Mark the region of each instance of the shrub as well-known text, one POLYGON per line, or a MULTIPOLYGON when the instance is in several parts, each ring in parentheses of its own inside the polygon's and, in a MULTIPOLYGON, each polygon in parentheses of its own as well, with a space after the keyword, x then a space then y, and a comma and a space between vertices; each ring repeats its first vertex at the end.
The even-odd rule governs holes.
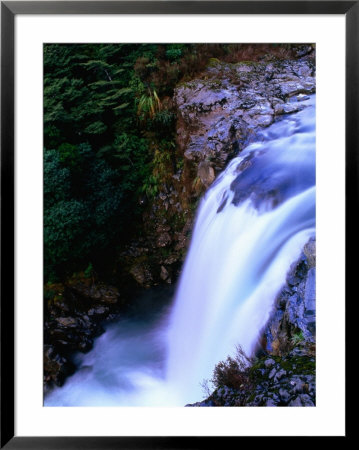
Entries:
POLYGON ((166 52, 166 56, 169 60, 174 61, 175 61, 181 58, 182 54, 182 49, 178 48, 171 48, 173 49, 168 49, 166 52))
POLYGON ((215 367, 211 381, 215 387, 226 386, 233 389, 239 390, 241 387, 246 386, 250 383, 249 372, 249 368, 253 361, 253 360, 246 355, 241 347, 237 345, 235 358, 228 356, 226 360, 218 363, 215 367))
MULTIPOLYGON (((76 146, 75 158, 71 157, 70 146, 62 146, 63 152, 56 150, 45 150, 44 155, 44 237, 45 281, 49 277, 56 280, 56 274, 62 277, 65 273, 69 274, 90 260, 95 263, 105 251, 114 247, 114 242, 119 243, 124 234, 123 231, 135 216, 137 195, 145 174, 147 148, 140 138, 122 135, 114 141, 119 153, 113 156, 113 167, 104 159, 104 154, 100 157, 86 144, 76 146), (61 161, 63 155, 67 156, 61 161)), ((115 151, 111 147, 111 154, 115 151)))
POLYGON ((140 99, 138 104, 137 113, 141 120, 153 119, 156 114, 161 111, 161 103, 156 91, 149 88, 147 93, 143 94, 140 99))
POLYGON ((55 150, 44 149, 44 204, 45 210, 53 205, 57 202, 65 200, 69 197, 71 184, 70 179, 70 169, 62 166, 59 153, 55 150))

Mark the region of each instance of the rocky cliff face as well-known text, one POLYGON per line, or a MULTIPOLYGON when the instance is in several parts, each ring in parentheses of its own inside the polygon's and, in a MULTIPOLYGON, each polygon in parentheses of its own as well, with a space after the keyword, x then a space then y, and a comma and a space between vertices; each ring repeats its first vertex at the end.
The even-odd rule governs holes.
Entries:
POLYGON ((301 47, 298 59, 290 60, 276 60, 264 59, 259 62, 244 61, 237 64, 222 63, 217 60, 212 60, 210 65, 200 78, 179 85, 175 90, 173 101, 177 112, 177 156, 181 163, 174 174, 161 186, 159 194, 151 203, 144 214, 145 235, 142 240, 131 243, 123 255, 123 262, 138 285, 146 287, 163 282, 170 283, 174 282, 178 276, 189 242, 198 200, 232 158, 239 154, 244 147, 258 138, 258 132, 285 114, 295 113, 304 107, 302 102, 307 95, 315 92, 315 51, 311 45, 301 47))
POLYGON ((200 80, 194 80, 177 88, 174 98, 178 109, 178 143, 185 156, 185 170, 184 177, 194 171, 205 187, 209 186, 216 176, 227 164, 230 159, 241 151, 244 146, 255 140, 258 131, 274 122, 279 116, 296 112, 303 108, 301 101, 306 95, 315 92, 315 77, 314 54, 312 53, 299 60, 285 61, 242 62, 237 64, 223 64, 214 61, 200 80))
POLYGON ((304 247, 301 257, 290 269, 287 276, 287 282, 278 296, 272 317, 263 333, 263 346, 265 350, 274 355, 284 355, 293 348, 293 343, 307 347, 315 346, 316 302, 316 249, 315 240, 311 239, 304 247))

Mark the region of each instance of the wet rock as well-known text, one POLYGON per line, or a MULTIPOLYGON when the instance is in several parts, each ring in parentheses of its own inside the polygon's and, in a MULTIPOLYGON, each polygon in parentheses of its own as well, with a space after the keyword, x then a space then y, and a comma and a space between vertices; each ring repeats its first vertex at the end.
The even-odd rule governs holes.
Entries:
POLYGON ((99 284, 91 282, 91 280, 85 281, 70 281, 67 286, 67 290, 69 290, 77 297, 79 297, 91 304, 99 302, 109 304, 116 304, 119 299, 119 293, 117 288, 113 286, 106 285, 99 283, 99 284))
POLYGON ((291 381, 292 388, 291 391, 293 393, 302 393, 304 389, 305 384, 302 379, 298 378, 296 378, 291 381))
POLYGON ((275 361, 274 360, 270 358, 271 359, 267 359, 264 364, 266 368, 268 368, 274 365, 275 363, 275 361))
POLYGON ((307 259, 308 267, 312 268, 316 266, 316 244, 315 239, 310 239, 309 241, 304 247, 303 251, 307 259))
POLYGON ((284 114, 288 114, 297 112, 303 109, 303 104, 302 106, 299 102, 298 104, 292 103, 288 103, 284 104, 276 104, 274 108, 275 114, 277 115, 284 114))
POLYGON ((88 315, 91 316, 103 316, 108 314, 109 312, 109 308, 107 307, 101 306, 97 306, 99 307, 92 308, 88 311, 88 315))
POLYGON ((161 266, 160 278, 163 280, 167 280, 169 278, 169 274, 167 270, 164 266, 161 266))
POLYGON ((151 285, 152 279, 152 275, 147 265, 143 264, 138 264, 130 269, 130 273, 134 278, 138 284, 145 287, 149 287, 151 285))
POLYGON ((198 175, 200 178, 202 182, 205 187, 209 187, 215 179, 215 174, 214 170, 209 161, 201 161, 198 166, 198 175))
POLYGON ((306 394, 302 394, 301 396, 300 394, 300 399, 303 406, 315 406, 315 405, 310 396, 306 394))
POLYGON ((164 261, 165 264, 170 265, 171 265, 177 262, 178 260, 178 256, 174 254, 170 255, 168 258, 167 257, 164 261))
POLYGON ((269 377, 267 378, 271 379, 275 376, 277 369, 275 368, 273 368, 269 374, 269 377))
POLYGON ((73 374, 75 369, 72 363, 68 361, 65 357, 61 356, 57 353, 52 345, 44 345, 44 357, 43 362, 44 366, 44 379, 45 393, 49 391, 53 385, 62 386, 66 377, 67 376, 73 374))
POLYGON ((305 286, 304 299, 305 311, 306 309, 305 314, 309 316, 316 313, 315 312, 316 306, 315 307, 316 291, 316 270, 315 268, 311 268, 308 272, 306 281, 305 286))
POLYGON ((285 97, 291 97, 297 94, 303 93, 308 94, 312 94, 315 90, 315 84, 314 80, 312 81, 305 82, 293 81, 289 81, 281 83, 279 86, 280 93, 285 97))
POLYGON ((303 406, 300 396, 297 397, 288 404, 288 406, 296 407, 301 406, 299 407, 303 406))
POLYGON ((76 318, 70 317, 58 317, 60 318, 56 318, 57 321, 61 326, 66 327, 76 327, 78 323, 76 318))
POLYGON ((279 390, 279 394, 284 403, 288 403, 288 402, 290 398, 291 397, 289 393, 286 389, 282 388, 279 390))
MULTIPOLYGON (((302 254, 296 263, 294 263, 287 275, 287 283, 282 289, 277 298, 277 301, 271 317, 264 331, 266 346, 266 350, 274 354, 284 354, 290 350, 295 345, 299 344, 302 346, 315 343, 316 294, 315 289, 315 239, 311 239, 304 247, 302 254)), ((296 349, 300 353, 301 349, 296 349)))
POLYGON ((169 245, 172 241, 170 234, 167 232, 165 231, 159 235, 156 243, 157 247, 165 247, 169 245))
POLYGON ((189 244, 189 241, 187 236, 181 233, 179 234, 177 234, 176 239, 177 243, 175 246, 175 250, 177 251, 181 251, 187 248, 189 244))
POLYGON ((284 369, 279 370, 275 375, 274 380, 276 382, 278 381, 285 376, 286 376, 287 373, 286 372, 284 369))
POLYGON ((268 126, 273 122, 276 115, 291 113, 299 110, 305 106, 299 102, 302 97, 315 91, 314 65, 309 51, 304 51, 303 59, 297 60, 277 61, 268 63, 256 62, 231 65, 220 64, 210 67, 205 74, 207 79, 200 79, 185 83, 176 88, 174 98, 178 113, 178 143, 184 154, 186 159, 192 161, 196 164, 211 157, 218 160, 218 166, 222 168, 231 153, 240 151, 242 146, 247 144, 251 134, 255 134, 259 128, 268 126), (296 100, 295 104, 290 102, 292 98, 296 100), (235 150, 234 143, 240 145, 235 150))

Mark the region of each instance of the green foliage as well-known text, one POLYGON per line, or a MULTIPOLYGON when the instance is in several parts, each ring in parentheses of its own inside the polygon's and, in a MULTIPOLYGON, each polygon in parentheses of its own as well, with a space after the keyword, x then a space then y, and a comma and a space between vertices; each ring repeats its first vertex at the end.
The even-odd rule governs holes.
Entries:
POLYGON ((141 192, 145 193, 148 197, 153 199, 158 194, 159 190, 159 185, 158 178, 152 174, 150 174, 144 181, 142 186, 141 188, 141 192))
POLYGON ((55 290, 51 288, 52 284, 51 283, 47 283, 44 290, 44 299, 48 301, 54 298, 56 294, 56 290, 55 290))
POLYGON ((62 143, 58 148, 58 152, 59 158, 61 162, 64 166, 71 167, 73 168, 79 165, 80 161, 80 156, 78 146, 67 143, 62 143))
MULTIPOLYGON (((75 147, 76 159, 68 156, 61 161, 61 152, 53 150, 44 150, 44 173, 45 177, 44 190, 44 234, 45 256, 45 273, 46 277, 57 275, 61 276, 77 269, 86 259, 96 261, 100 256, 104 252, 117 241, 119 230, 124 229, 127 221, 135 212, 133 207, 136 197, 134 192, 142 180, 143 174, 140 170, 143 164, 141 154, 131 155, 134 160, 133 170, 129 165, 122 164, 117 168, 113 167, 104 159, 98 158, 89 145, 83 144, 75 147)), ((131 153, 131 147, 126 147, 121 154, 124 158, 131 153)), ((71 148, 66 146, 67 151, 71 148)))
POLYGON ((132 91, 134 94, 135 98, 138 98, 142 96, 145 92, 146 88, 144 84, 141 80, 139 76, 135 73, 134 73, 130 80, 129 85, 130 86, 132 91))
POLYGON ((204 69, 211 58, 231 58, 234 53, 250 59, 252 53, 243 54, 248 47, 233 44, 44 44, 44 64, 44 242, 45 279, 55 279, 79 270, 91 262, 96 273, 105 261, 115 260, 114 252, 129 239, 128 233, 134 233, 141 213, 138 199, 143 193, 153 198, 183 163, 175 152, 175 116, 172 99, 173 89, 179 81, 189 79, 204 69))
POLYGON ((161 109, 152 117, 152 121, 148 123, 148 128, 153 131, 162 139, 168 138, 173 131, 175 124, 176 117, 175 113, 166 109, 161 109))
POLYGON ((215 66, 220 63, 220 60, 217 58, 209 58, 209 62, 208 60, 209 66, 215 66))
POLYGON ((294 346, 296 346, 305 340, 302 330, 300 330, 296 333, 294 333, 291 339, 291 344, 294 346))
POLYGON ((140 191, 144 193, 150 198, 154 198, 159 192, 161 184, 166 183, 172 175, 174 166, 173 162, 175 145, 173 141, 162 140, 159 145, 154 151, 152 161, 149 166, 150 170, 145 178, 140 191))
POLYGON ((87 278, 92 278, 94 273, 93 267, 92 263, 89 263, 89 264, 85 270, 84 272, 84 276, 87 278))
POLYGON ((45 149, 44 152, 44 205, 45 211, 56 203, 69 198, 70 188, 71 184, 70 177, 70 169, 62 166, 59 153, 54 150, 49 150, 45 149))
POLYGON ((148 92, 143 94, 138 102, 137 113, 141 120, 147 120, 148 118, 153 119, 156 114, 161 111, 161 103, 159 98, 155 90, 148 89, 148 92))
POLYGON ((128 75, 124 74, 124 68, 117 63, 124 46, 69 44, 46 44, 44 48, 44 116, 45 146, 49 148, 56 148, 66 141, 73 145, 88 140, 91 144, 98 143, 92 139, 100 135, 103 142, 110 141, 114 125, 124 112, 131 104, 133 100, 131 96, 132 90, 129 86, 128 75))
POLYGON ((166 56, 169 60, 174 61, 176 61, 180 59, 182 55, 182 49, 180 48, 171 48, 166 51, 166 56))
POLYGON ((85 128, 84 132, 88 134, 101 134, 105 132, 107 128, 107 127, 104 123, 100 121, 97 121, 92 123, 85 128))
POLYGON ((86 239, 82 239, 83 233, 88 233, 91 231, 89 225, 90 218, 88 204, 71 198, 70 200, 63 200, 46 209, 44 216, 44 236, 45 252, 44 256, 45 270, 46 275, 53 274, 57 268, 63 267, 69 259, 75 260, 79 259, 82 255, 88 253, 90 242, 86 239))

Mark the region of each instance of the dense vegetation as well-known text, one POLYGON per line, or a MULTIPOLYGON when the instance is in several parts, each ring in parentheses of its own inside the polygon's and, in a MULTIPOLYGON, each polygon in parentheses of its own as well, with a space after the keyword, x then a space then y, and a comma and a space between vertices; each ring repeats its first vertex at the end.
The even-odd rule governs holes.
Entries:
MULTIPOLYGON (((259 58, 268 50, 267 46, 212 44, 46 44, 44 50, 44 253, 45 282, 61 279, 75 271, 94 267, 98 273, 109 269, 122 245, 136 229, 143 199, 153 197, 157 194, 159 183, 181 165, 181 156, 175 153, 175 114, 171 99, 175 85, 180 81, 190 79, 206 67, 212 57, 232 62, 259 58)), ((291 47, 274 45, 270 50, 284 57, 291 47)))
MULTIPOLYGON (((140 211, 138 199, 141 192, 150 195, 155 192, 156 184, 152 163, 158 147, 164 150, 167 144, 169 149, 173 148, 170 142, 173 138, 173 112, 162 106, 157 93, 158 87, 147 77, 156 67, 157 46, 147 45, 45 45, 44 50, 44 232, 45 256, 45 279, 54 279, 90 264, 101 266, 112 258, 127 231, 132 230, 132 225, 140 211)), ((168 59, 173 61, 182 51, 168 45, 168 59)))

